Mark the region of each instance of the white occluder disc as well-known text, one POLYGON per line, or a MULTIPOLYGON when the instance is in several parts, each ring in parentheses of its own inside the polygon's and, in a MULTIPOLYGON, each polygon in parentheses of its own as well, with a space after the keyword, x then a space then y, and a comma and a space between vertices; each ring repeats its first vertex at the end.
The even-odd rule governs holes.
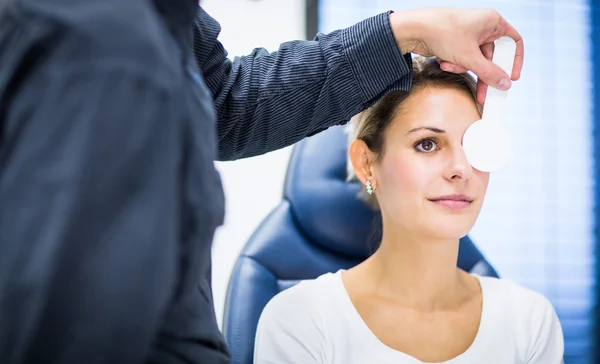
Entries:
POLYGON ((496 171, 506 164, 509 159, 511 154, 512 144, 510 136, 505 126, 501 122, 493 121, 487 121, 482 119, 473 123, 466 131, 463 137, 463 147, 468 161, 472 167, 480 171, 489 172, 496 171))

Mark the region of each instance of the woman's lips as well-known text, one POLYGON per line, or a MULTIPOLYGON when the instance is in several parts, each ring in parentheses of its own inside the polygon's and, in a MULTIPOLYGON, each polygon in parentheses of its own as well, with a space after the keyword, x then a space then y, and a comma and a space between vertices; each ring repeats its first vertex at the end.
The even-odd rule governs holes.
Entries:
POLYGON ((471 202, 458 200, 430 200, 436 204, 447 207, 448 208, 454 210, 458 210, 466 208, 470 206, 471 202))
POLYGON ((452 210, 458 210, 467 208, 472 204, 473 199, 467 196, 463 195, 447 195, 449 196, 444 196, 433 199, 430 199, 430 201, 438 205, 443 206, 452 210))

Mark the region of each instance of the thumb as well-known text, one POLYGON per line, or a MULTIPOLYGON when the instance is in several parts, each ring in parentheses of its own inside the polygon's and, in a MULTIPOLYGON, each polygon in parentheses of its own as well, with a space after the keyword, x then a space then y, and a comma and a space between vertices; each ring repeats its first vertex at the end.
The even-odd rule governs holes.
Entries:
POLYGON ((470 65, 466 65, 465 68, 469 69, 476 74, 479 80, 489 86, 502 90, 508 90, 511 86, 510 77, 498 66, 484 56, 484 55, 478 47, 476 52, 474 52, 473 56, 469 57, 470 65))

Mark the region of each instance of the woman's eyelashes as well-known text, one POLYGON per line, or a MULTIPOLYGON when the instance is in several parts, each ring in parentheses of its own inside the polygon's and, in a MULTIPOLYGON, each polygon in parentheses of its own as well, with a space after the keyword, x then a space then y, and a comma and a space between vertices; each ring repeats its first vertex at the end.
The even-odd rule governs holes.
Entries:
POLYGON ((426 138, 419 140, 416 144, 415 142, 414 148, 417 152, 422 153, 431 153, 436 151, 440 149, 440 144, 438 139, 437 138, 429 137, 430 138, 426 138))

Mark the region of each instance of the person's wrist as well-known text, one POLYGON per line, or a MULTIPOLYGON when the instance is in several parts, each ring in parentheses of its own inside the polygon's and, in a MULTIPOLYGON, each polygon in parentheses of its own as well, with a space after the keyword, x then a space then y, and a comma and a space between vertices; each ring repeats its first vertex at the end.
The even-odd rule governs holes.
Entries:
POLYGON ((403 55, 414 51, 420 43, 421 35, 423 31, 423 25, 407 12, 392 12, 389 16, 390 25, 394 36, 399 47, 403 55))

